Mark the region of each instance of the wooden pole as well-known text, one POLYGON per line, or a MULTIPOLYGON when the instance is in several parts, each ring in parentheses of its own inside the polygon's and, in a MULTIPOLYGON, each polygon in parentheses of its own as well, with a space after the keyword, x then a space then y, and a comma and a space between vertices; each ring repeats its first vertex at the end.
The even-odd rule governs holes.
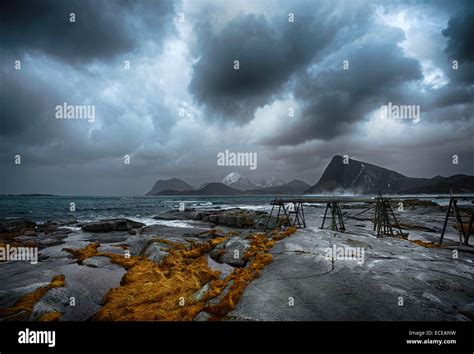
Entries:
POLYGON ((439 243, 441 246, 443 239, 444 235, 447 225, 449 217, 450 212, 452 205, 453 198, 451 196, 450 199, 449 204, 445 220, 443 226, 443 227, 440 238, 439 243))
POLYGON ((270 220, 273 213, 273 212, 275 205, 276 204, 272 204, 272 208, 269 216, 267 220, 267 222, 265 228, 265 232, 267 231, 270 220))
POLYGON ((332 202, 330 207, 331 209, 331 213, 332 221, 331 219, 332 230, 335 231, 337 230, 337 227, 335 217, 335 211, 334 202, 332 202))
POLYGON ((474 214, 471 214, 471 219, 470 217, 469 225, 464 241, 464 245, 467 246, 470 244, 468 243, 471 231, 473 224, 474 218, 474 214))
POLYGON ((457 200, 455 199, 453 199, 453 203, 454 209, 457 225, 458 232, 459 236, 459 241, 461 246, 463 245, 464 231, 463 223, 459 211, 457 204, 457 200))
POLYGON ((343 219, 342 213, 339 202, 336 202, 337 211, 338 215, 338 219, 340 227, 341 232, 345 232, 345 227, 343 219))
POLYGON ((321 227, 321 229, 324 229, 324 226, 325 222, 328 209, 330 204, 328 203, 327 203, 324 215, 323 220, 321 227))
POLYGON ((301 204, 301 208, 303 223, 304 228, 306 228, 305 216, 304 211, 303 203, 299 203, 301 204))

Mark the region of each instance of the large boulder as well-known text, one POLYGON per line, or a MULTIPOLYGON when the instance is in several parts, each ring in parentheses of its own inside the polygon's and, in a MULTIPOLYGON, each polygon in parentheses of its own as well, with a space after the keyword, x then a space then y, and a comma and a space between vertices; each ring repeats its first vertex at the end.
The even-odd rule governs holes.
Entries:
MULTIPOLYGON (((152 217, 155 219, 158 220, 183 220, 190 219, 190 214, 191 215, 195 213, 193 209, 189 209, 185 211, 173 210, 168 211, 152 217)), ((194 218, 191 217, 193 220, 194 218)))
POLYGON ((14 233, 19 235, 24 233, 24 232, 28 230, 32 230, 36 227, 36 223, 26 219, 12 219, 10 220, 0 220, 0 234, 12 234, 14 233))
POLYGON ((82 230, 90 232, 100 232, 123 231, 127 231, 145 226, 145 224, 128 219, 110 219, 108 220, 103 220, 95 222, 86 223, 82 225, 82 230))
POLYGON ((221 211, 217 213, 209 215, 203 216, 202 220, 211 222, 220 225, 239 228, 254 227, 254 221, 255 213, 250 211, 244 210, 231 210, 227 211, 221 211))
POLYGON ((238 209, 232 209, 230 210, 220 210, 200 212, 195 212, 191 214, 191 217, 196 220, 202 220, 200 221, 210 222, 219 225, 238 228, 250 228, 259 227, 263 225, 263 220, 266 219, 267 214, 264 212, 246 210, 238 209))
POLYGON ((264 228, 266 225, 268 217, 268 213, 261 211, 245 210, 237 208, 229 209, 224 210, 218 209, 196 211, 198 210, 184 211, 180 212, 176 211, 169 211, 154 217, 155 219, 172 220, 194 220, 212 223, 218 225, 236 228, 264 228))

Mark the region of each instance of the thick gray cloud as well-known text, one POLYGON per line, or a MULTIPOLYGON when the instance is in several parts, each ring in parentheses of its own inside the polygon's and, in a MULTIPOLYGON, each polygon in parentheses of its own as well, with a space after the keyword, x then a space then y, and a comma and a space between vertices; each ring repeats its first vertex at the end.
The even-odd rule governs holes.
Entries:
POLYGON ((146 33, 147 29, 153 31, 151 38, 159 42, 163 36, 162 32, 170 31, 174 13, 174 6, 172 0, 148 1, 138 1, 74 0, 64 1, 46 0, 8 0, 2 2, 0 13, 0 20, 2 24, 0 32, 0 39, 3 49, 19 54, 26 52, 39 51, 56 57, 70 63, 78 63, 87 62, 97 59, 109 59, 120 53, 132 50, 139 44, 140 37, 136 36, 136 32, 146 33), (70 22, 70 13, 75 14, 75 22, 70 22))
POLYGON ((447 45, 444 50, 446 54, 446 75, 449 77, 450 81, 447 85, 439 89, 433 104, 438 107, 443 107, 459 105, 465 105, 471 107, 462 107, 463 111, 471 110, 467 116, 463 114, 461 116, 466 119, 472 118, 472 111, 474 107, 474 47, 472 43, 474 36, 474 12, 472 8, 468 8, 457 11, 459 12, 448 20, 447 27, 442 31, 442 35, 447 38, 447 45))
MULTIPOLYGON (((447 39, 447 46, 445 49, 451 67, 448 71, 448 74, 454 83, 458 83, 463 86, 467 86, 474 84, 474 45, 472 44, 474 36, 474 10, 471 9, 471 12, 466 13, 464 12, 453 17, 448 22, 447 28, 442 31, 442 33, 447 39), (452 61, 458 61, 458 68, 454 69, 453 70, 452 61)), ((470 97, 472 103, 472 94, 470 97)))
POLYGON ((39 123, 37 119, 31 119, 38 116, 38 112, 41 112, 49 108, 47 103, 48 97, 37 86, 38 82, 24 82, 24 77, 22 78, 21 72, 17 72, 16 75, 9 75, 4 69, 0 74, 2 84, 0 88, 0 105, 2 108, 2 120, 0 136, 9 137, 13 137, 22 132, 30 126, 39 123))
POLYGON ((281 93, 284 85, 293 75, 303 68, 332 41, 341 28, 339 20, 326 11, 313 7, 312 12, 304 13, 300 12, 294 13, 295 22, 288 22, 288 12, 281 12, 277 18, 268 18, 262 15, 241 15, 231 21, 216 33, 207 21, 200 21, 197 29, 198 37, 197 41, 199 60, 194 66, 190 90, 198 101, 219 117, 238 122, 247 122, 251 120, 256 109, 271 102, 273 97, 281 93), (239 60, 240 70, 234 70, 234 60, 239 60))
POLYGON ((469 13, 463 13, 451 18, 448 22, 448 27, 441 33, 446 37, 448 37, 447 46, 445 50, 451 59, 457 59, 462 63, 465 61, 474 61, 474 46, 472 45, 472 41, 474 34, 474 12, 469 13))
POLYGON ((454 82, 450 84, 437 90, 434 103, 434 106, 439 107, 446 107, 458 105, 463 105, 470 106, 474 105, 474 86, 465 86, 454 82))
MULTIPOLYGON (((169 130, 174 120, 163 101, 164 96, 157 86, 158 79, 151 78, 144 87, 143 76, 151 76, 145 71, 153 69, 151 59, 161 55, 164 41, 175 35, 175 1, 46 1, 2 2, 1 48, 2 64, 0 71, 0 111, 1 115, 0 132, 1 193, 24 191, 37 191, 69 194, 76 193, 116 194, 121 181, 106 184, 111 190, 107 191, 98 180, 117 174, 117 181, 125 178, 123 155, 128 154, 136 164, 131 170, 143 177, 146 172, 137 168, 141 164, 134 159, 144 147, 155 139, 165 141, 163 134, 169 130), (64 103, 95 106, 97 119, 92 125, 84 120, 59 120, 55 118, 55 107, 64 103), (22 166, 17 166, 12 163, 18 153, 22 158, 22 166), (131 70, 124 70, 123 59, 131 60, 131 70), (77 22, 69 23, 69 12, 75 12, 77 22), (21 69, 16 71, 15 64, 16 59, 21 59, 21 69), (86 177, 90 179, 95 186, 82 182, 86 177), (144 43, 152 44, 144 49, 144 43)), ((149 173, 157 173, 153 168, 149 173)))
POLYGON ((195 186, 220 179, 235 168, 216 166, 216 154, 226 150, 258 153, 257 171, 241 168, 236 171, 256 179, 275 176, 286 180, 300 178, 311 184, 315 183, 333 155, 344 154, 411 175, 428 177, 439 174, 474 173, 474 161, 468 157, 474 146, 471 133, 474 128, 472 34, 471 3, 467 1, 438 2, 416 1, 301 1, 279 0, 193 1, 25 1, 1 3, 0 53, 2 57, 0 96, 1 127, 0 132, 1 193, 114 194, 143 194, 160 178, 180 177, 195 186), (422 119, 419 124, 378 120, 373 113, 386 102, 421 105, 422 119), (62 103, 95 105, 96 121, 54 119, 54 107, 62 103), (21 167, 12 163, 16 154, 22 155, 21 167), (460 156, 460 165, 450 163, 453 153, 460 156), (14 70, 15 59, 22 59, 22 70, 14 70), (69 12, 76 13, 76 24, 69 23, 69 12), (460 61, 458 71, 451 68, 453 58, 460 61), (124 165, 123 155, 131 155, 131 165, 124 165), (233 71, 234 60, 240 60, 240 71, 233 71), (288 23, 289 12, 295 13, 295 23, 288 23), (130 60, 131 68, 124 70, 123 60, 130 60), (343 60, 349 60, 349 70, 343 70, 343 60), (288 108, 294 108, 295 116, 288 116, 288 108), (178 21, 181 11, 186 21, 178 21))
MULTIPOLYGON (((404 57, 396 42, 376 43, 370 42, 350 49, 341 56, 338 61, 338 68, 332 68, 302 77, 296 82, 295 97, 302 101, 303 108, 300 119, 285 131, 269 140, 270 144, 296 144, 315 139, 330 139, 340 134, 345 130, 350 128, 351 124, 362 119, 370 112, 389 102, 399 104, 405 83, 422 78, 421 67, 416 60, 404 57), (347 58, 349 66, 347 70, 343 69, 343 58, 347 58)), ((403 104, 413 104, 405 100, 403 104)))

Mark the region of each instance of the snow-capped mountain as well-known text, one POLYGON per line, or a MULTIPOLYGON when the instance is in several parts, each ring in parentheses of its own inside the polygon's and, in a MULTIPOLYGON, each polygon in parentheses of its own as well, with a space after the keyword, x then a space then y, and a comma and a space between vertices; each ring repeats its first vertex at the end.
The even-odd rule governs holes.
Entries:
POLYGON ((261 179, 258 181, 254 181, 236 172, 232 172, 225 177, 221 182, 224 184, 233 188, 245 191, 248 190, 256 189, 273 187, 277 187, 285 184, 285 181, 278 178, 273 177, 268 179, 261 179))
POLYGON ((230 187, 241 190, 249 190, 257 188, 255 184, 248 178, 238 173, 234 172, 233 172, 229 174, 222 180, 222 183, 230 187))
POLYGON ((262 179, 254 183, 257 187, 262 188, 275 187, 280 186, 286 183, 286 182, 278 178, 274 177, 273 177, 269 179, 262 179))

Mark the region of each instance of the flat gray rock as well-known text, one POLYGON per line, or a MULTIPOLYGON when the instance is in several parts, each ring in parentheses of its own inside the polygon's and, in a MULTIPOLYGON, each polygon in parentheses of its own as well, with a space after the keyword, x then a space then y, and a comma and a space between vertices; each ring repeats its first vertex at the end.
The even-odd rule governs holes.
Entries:
MULTIPOLYGON (((447 321, 467 320, 472 310, 470 304, 474 303, 474 255, 463 252, 455 259, 451 250, 423 247, 406 240, 388 237, 376 238, 370 226, 363 230, 355 225, 361 221, 351 220, 346 221, 346 233, 320 229, 324 208, 306 208, 305 214, 308 227, 278 242, 270 251, 274 258, 272 263, 266 266, 259 277, 249 284, 234 311, 229 314, 229 319, 251 318, 256 320, 281 321, 299 320, 308 321, 447 321), (356 247, 364 249, 364 260, 360 263, 353 259, 331 261, 325 257, 327 249, 335 246, 340 247, 356 247)), ((422 239, 424 231, 409 230, 413 239, 422 239)), ((421 222, 420 216, 409 215, 421 222)), ((439 223, 444 222, 441 216, 439 223)))
POLYGON ((38 320, 42 316, 48 313, 55 311, 62 313, 64 313, 66 306, 68 306, 70 302, 70 295, 68 289, 63 287, 50 289, 34 306, 32 312, 29 319, 33 321, 38 320))
POLYGON ((146 257, 155 263, 159 265, 166 256, 168 256, 168 252, 165 250, 169 249, 169 246, 160 242, 156 241, 153 242, 151 242, 147 247, 146 245, 143 251, 142 250, 142 255, 146 257))
POLYGON ((235 268, 227 264, 214 261, 211 257, 207 256, 208 266, 212 269, 221 272, 220 278, 223 279, 225 278, 233 272, 235 268))
POLYGON ((104 295, 111 289, 120 286, 120 282, 126 271, 121 267, 115 269, 99 268, 94 268, 82 265, 74 264, 68 264, 57 270, 65 275, 67 288, 70 294, 75 300, 75 306, 69 306, 65 308, 65 312, 60 320, 64 321, 73 320, 86 320, 97 312, 102 306, 104 295))
POLYGON ((121 268, 120 266, 111 262, 110 258, 103 256, 94 256, 96 257, 92 257, 85 259, 82 263, 82 265, 91 267, 96 268, 101 268, 114 269, 121 268))
POLYGON ((210 252, 210 256, 215 260, 221 263, 225 263, 232 266, 237 267, 244 267, 246 264, 244 257, 247 251, 250 247, 250 242, 242 237, 232 237, 224 243, 221 243, 210 252))
POLYGON ((459 306, 458 309, 459 313, 460 313, 468 318, 472 321, 474 321, 474 303, 469 303, 459 306))

